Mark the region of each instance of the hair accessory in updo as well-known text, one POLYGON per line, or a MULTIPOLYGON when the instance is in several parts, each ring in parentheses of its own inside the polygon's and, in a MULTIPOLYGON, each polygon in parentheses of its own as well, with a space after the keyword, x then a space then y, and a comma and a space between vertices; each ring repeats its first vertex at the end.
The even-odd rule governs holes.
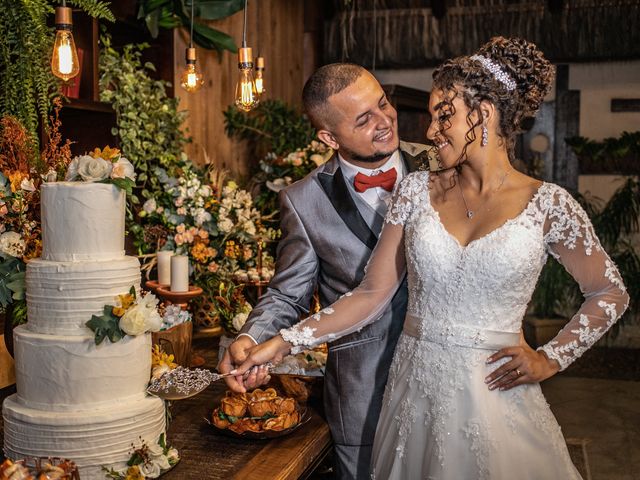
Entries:
POLYGON ((473 55, 469 59, 478 61, 501 83, 505 86, 507 90, 511 91, 515 89, 517 85, 511 76, 507 73, 496 63, 490 59, 486 57, 479 55, 473 55))

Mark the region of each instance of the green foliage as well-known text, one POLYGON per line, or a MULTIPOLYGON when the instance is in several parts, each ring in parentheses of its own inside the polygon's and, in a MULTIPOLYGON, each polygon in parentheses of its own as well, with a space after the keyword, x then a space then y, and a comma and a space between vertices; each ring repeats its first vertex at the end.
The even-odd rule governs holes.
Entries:
POLYGON ((20 259, 0 252, 0 306, 4 309, 15 300, 18 301, 24 299, 24 278, 26 266, 24 262, 20 259))
MULTIPOLYGON (((38 124, 48 125, 48 115, 52 106, 52 99, 59 95, 59 80, 51 73, 50 62, 55 30, 47 25, 47 19, 53 16, 55 3, 45 0, 16 1, 12 0, 0 0, 0 31, 2 35, 0 39, 0 117, 8 115, 16 117, 26 128, 36 144, 39 138, 38 124)), ((94 0, 69 0, 70 4, 83 10, 93 16, 113 21, 113 16, 109 10, 107 3, 94 0)))
MULTIPOLYGON (((143 19, 153 38, 157 38, 160 27, 169 29, 183 27, 189 30, 191 22, 191 10, 192 2, 188 0, 141 0, 137 18, 143 19)), ((193 31, 193 39, 196 44, 204 48, 216 50, 221 54, 224 49, 236 53, 237 47, 232 37, 225 33, 199 22, 194 22, 193 31)), ((196 2, 194 9, 195 17, 205 20, 217 20, 230 16, 244 8, 244 0, 201 0, 196 2)))
POLYGON ((120 329, 119 324, 120 318, 113 314, 113 306, 106 306, 105 305, 102 316, 92 315, 91 319, 84 324, 94 332, 95 336, 94 340, 96 345, 101 344, 104 339, 107 338, 113 343, 117 342, 124 337, 125 333, 120 329))
POLYGON ((167 168, 177 163, 181 157, 182 148, 190 139, 181 131, 181 126, 186 116, 186 112, 178 111, 179 98, 170 98, 166 92, 168 82, 153 79, 149 73, 156 70, 151 63, 142 64, 141 53, 147 44, 125 46, 121 53, 112 48, 110 36, 106 34, 101 37, 102 46, 100 60, 100 95, 102 101, 110 103, 116 112, 117 126, 111 132, 119 137, 122 152, 133 164, 138 175, 137 186, 143 189, 153 186, 157 187, 155 178, 148 174, 157 166, 167 168))
POLYGON ((589 157, 597 161, 604 161, 618 158, 622 158, 630 154, 640 155, 640 131, 630 132, 625 131, 618 137, 607 138, 602 141, 591 140, 587 138, 579 136, 566 139, 566 143, 571 146, 575 153, 579 156, 589 157))
POLYGON ((256 151, 271 152, 281 156, 305 147, 315 138, 316 132, 306 116, 301 114, 281 100, 267 100, 260 103, 256 109, 248 113, 241 111, 232 105, 224 112, 225 120, 225 131, 229 137, 249 140, 256 145, 256 151))
MULTIPOLYGON (((109 8, 110 2, 107 2, 99 0, 66 0, 67 5, 78 8, 82 10, 92 17, 113 22, 115 21, 115 17, 109 8)), ((62 4, 62 0, 57 0, 56 4, 62 4)))

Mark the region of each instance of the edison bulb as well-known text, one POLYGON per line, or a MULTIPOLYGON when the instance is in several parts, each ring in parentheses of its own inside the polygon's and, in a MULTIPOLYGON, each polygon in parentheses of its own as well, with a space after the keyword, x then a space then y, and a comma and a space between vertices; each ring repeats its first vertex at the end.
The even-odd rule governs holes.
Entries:
POLYGON ((66 81, 78 75, 80 68, 73 36, 70 30, 62 29, 56 31, 56 34, 51 64, 52 71, 54 75, 66 81))
POLYGON ((240 75, 236 89, 235 104, 237 107, 244 111, 249 111, 255 107, 259 102, 259 97, 253 77, 252 72, 250 68, 242 68, 240 71, 240 75))
POLYGON ((263 95, 266 91, 264 79, 263 77, 264 73, 264 56, 257 56, 255 66, 256 64, 255 84, 258 95, 263 95))
POLYGON ((202 75, 197 68, 195 62, 187 64, 183 73, 181 77, 181 81, 180 86, 188 92, 194 92, 200 89, 204 82, 202 75))

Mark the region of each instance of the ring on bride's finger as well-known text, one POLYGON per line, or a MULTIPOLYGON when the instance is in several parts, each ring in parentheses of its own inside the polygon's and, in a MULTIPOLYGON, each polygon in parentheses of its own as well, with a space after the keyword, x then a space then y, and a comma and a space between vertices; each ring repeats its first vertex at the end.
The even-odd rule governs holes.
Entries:
POLYGON ((515 369, 515 371, 518 377, 522 376, 523 374, 519 369, 515 369))

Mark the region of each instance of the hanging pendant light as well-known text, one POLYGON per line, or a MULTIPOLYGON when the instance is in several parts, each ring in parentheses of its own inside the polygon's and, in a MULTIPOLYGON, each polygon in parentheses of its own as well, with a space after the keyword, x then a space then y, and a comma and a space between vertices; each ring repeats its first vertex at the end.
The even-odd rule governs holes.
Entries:
POLYGON ((185 59, 186 63, 185 68, 181 76, 181 80, 180 84, 183 89, 190 93, 192 93, 200 89, 204 82, 203 76, 201 73, 197 64, 196 50, 193 46, 193 34, 194 10, 195 0, 192 0, 191 11, 190 38, 189 46, 186 50, 185 55, 185 59))
POLYGON ((255 84, 257 93, 261 96, 266 92, 263 75, 265 67, 264 57, 259 55, 256 59, 256 67, 255 84))
POLYGON ((51 66, 53 74, 64 81, 68 81, 78 75, 80 68, 75 44, 72 32, 72 9, 66 6, 66 1, 63 0, 62 6, 56 7, 55 20, 55 36, 53 52, 51 60, 51 66))
MULTIPOLYGON (((265 61, 264 57, 260 53, 259 48, 258 49, 258 56, 255 61, 255 84, 258 95, 262 96, 266 92, 264 79, 265 61)), ((257 39, 258 47, 261 47, 260 40, 261 42, 260 27, 260 6, 259 1, 256 5, 256 27, 257 39)))
POLYGON ((246 36, 247 10, 247 0, 245 0, 244 18, 242 47, 238 51, 238 58, 239 78, 236 86, 235 101, 235 105, 240 109, 244 111, 249 111, 255 107, 259 102, 259 95, 256 89, 256 85, 253 76, 253 62, 252 49, 247 47, 246 36))

